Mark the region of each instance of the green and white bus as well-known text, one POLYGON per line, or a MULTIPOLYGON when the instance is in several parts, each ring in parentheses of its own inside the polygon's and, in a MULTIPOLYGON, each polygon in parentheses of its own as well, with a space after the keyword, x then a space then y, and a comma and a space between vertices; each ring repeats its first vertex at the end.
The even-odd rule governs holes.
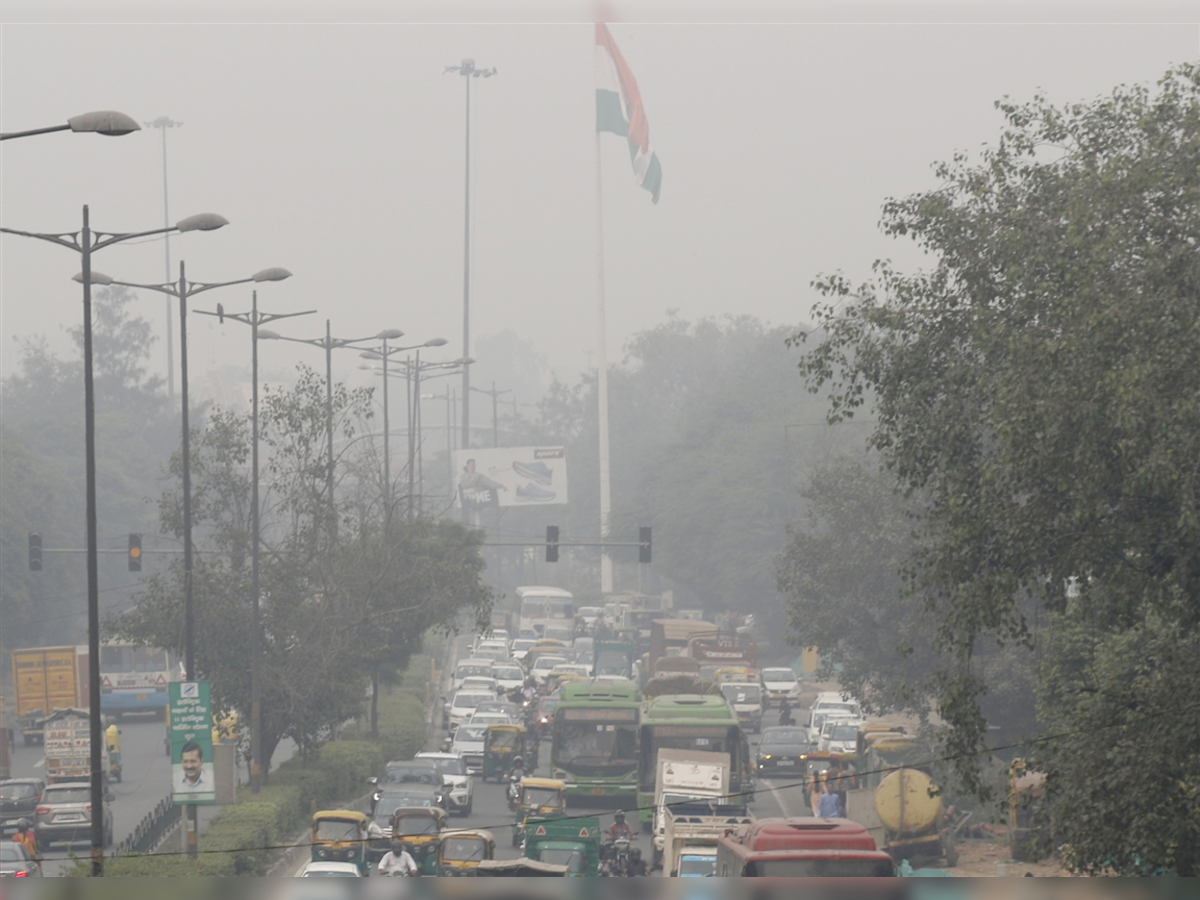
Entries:
POLYGON ((641 694, 635 685, 599 684, 572 682, 565 685, 554 715, 551 758, 553 777, 566 782, 568 800, 610 798, 627 803, 636 797, 638 765, 637 742, 642 706, 641 694))
MULTIPOLYGON (((659 695, 646 703, 640 727, 637 804, 639 820, 648 831, 653 823, 655 798, 656 762, 660 748, 694 750, 730 754, 729 793, 734 796, 751 789, 751 779, 749 744, 739 726, 736 714, 722 695, 687 695, 659 695)), ((753 797, 746 796, 744 802, 749 803, 753 797)))

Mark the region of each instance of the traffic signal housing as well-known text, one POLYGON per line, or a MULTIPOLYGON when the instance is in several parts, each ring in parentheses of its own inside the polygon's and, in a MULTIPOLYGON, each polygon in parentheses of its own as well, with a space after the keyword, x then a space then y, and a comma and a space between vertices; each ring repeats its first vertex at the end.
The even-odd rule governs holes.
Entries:
POLYGON ((141 534, 130 533, 128 537, 128 571, 133 572, 140 572, 142 569, 142 564, 141 534))
POLYGON ((557 562, 559 558, 559 536, 560 530, 558 526, 547 526, 546 531, 546 562, 557 562))
POLYGON ((651 562, 651 527, 647 526, 639 527, 639 563, 647 564, 651 562))
POLYGON ((29 553, 29 571, 39 572, 43 570, 42 547, 42 537, 40 533, 29 533, 28 537, 29 553))

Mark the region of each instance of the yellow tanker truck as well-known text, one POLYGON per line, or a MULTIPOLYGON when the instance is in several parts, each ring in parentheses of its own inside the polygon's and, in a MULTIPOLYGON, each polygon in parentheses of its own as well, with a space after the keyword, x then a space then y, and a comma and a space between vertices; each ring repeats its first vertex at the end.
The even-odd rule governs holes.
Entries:
POLYGON ((883 849, 899 863, 902 859, 915 860, 945 859, 948 866, 954 866, 957 861, 957 852, 949 840, 943 841, 941 831, 944 809, 938 790, 929 775, 917 768, 897 768, 882 779, 875 791, 874 806, 885 835, 883 849))

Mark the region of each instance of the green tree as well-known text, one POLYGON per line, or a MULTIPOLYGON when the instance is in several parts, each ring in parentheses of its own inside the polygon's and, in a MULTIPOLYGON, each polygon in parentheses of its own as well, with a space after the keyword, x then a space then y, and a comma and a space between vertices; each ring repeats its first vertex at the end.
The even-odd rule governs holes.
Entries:
MULTIPOLYGON (((962 154, 936 168, 939 188, 884 205, 884 232, 913 238, 932 260, 930 271, 907 275, 879 262, 873 280, 857 289, 838 275, 817 283, 829 300, 818 318, 823 331, 800 367, 813 389, 827 389, 832 419, 853 415, 871 395, 877 422, 870 441, 904 490, 920 492, 925 504, 909 573, 938 621, 937 644, 954 660, 938 687, 938 711, 953 725, 945 747, 964 761, 959 773, 969 779, 986 723, 979 704, 987 685, 974 661, 982 645, 1035 642, 1030 611, 1060 613, 1068 607, 1068 585, 1078 585, 1078 608, 1118 633, 1134 629, 1154 610, 1170 633, 1189 640, 1200 624, 1200 372, 1194 364, 1200 295, 1200 69, 1190 63, 1166 74, 1156 89, 1123 86, 1100 100, 1058 108, 1040 96, 1026 104, 1000 103, 1008 128, 977 165, 962 154)), ((1063 807, 1060 824, 1087 822, 1094 830, 1083 866, 1101 865, 1125 843, 1146 802, 1126 770, 1100 766, 1090 777, 1104 778, 1113 799, 1105 810, 1063 807)), ((1142 863, 1194 871, 1194 863, 1163 856, 1162 846, 1147 842, 1136 849, 1142 863)), ((1171 752, 1184 756, 1195 748, 1193 732, 1167 726, 1160 737, 1171 752)), ((1196 784, 1161 784, 1158 801, 1172 803, 1196 789, 1196 784)), ((1083 706, 1071 706, 1056 723, 1069 727, 1089 722, 1083 706)), ((1163 721, 1184 719, 1178 697, 1164 697, 1163 721)), ((1104 741, 1119 740, 1119 729, 1106 731, 1104 741)))

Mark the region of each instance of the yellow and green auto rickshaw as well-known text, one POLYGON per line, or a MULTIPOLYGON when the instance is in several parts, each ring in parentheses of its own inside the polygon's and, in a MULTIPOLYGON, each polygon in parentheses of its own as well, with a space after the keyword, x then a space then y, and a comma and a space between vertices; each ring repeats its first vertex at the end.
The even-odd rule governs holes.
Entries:
POLYGON ((528 777, 524 777, 518 784, 512 839, 512 846, 519 846, 524 837, 525 822, 528 817, 553 818, 566 816, 566 784, 562 780, 528 777))
POLYGON ((120 730, 117 724, 114 722, 106 728, 106 743, 109 753, 109 779, 118 783, 122 782, 122 773, 120 739, 120 730))
POLYGON ((312 819, 311 860, 325 862, 333 861, 353 863, 364 877, 370 875, 370 865, 366 858, 367 830, 370 819, 364 813, 351 810, 328 810, 315 812, 312 819))
POLYGON ((512 769, 514 759, 518 756, 524 757, 526 752, 526 736, 524 726, 519 724, 494 724, 487 727, 484 738, 484 745, 482 775, 484 782, 493 777, 500 782, 512 769))
POLYGON ((495 856, 495 839, 492 831, 477 829, 456 829, 442 833, 438 855, 438 873, 443 876, 458 876, 465 875, 485 860, 493 860, 495 856))
POLYGON ((437 875, 441 832, 445 827, 448 817, 447 812, 439 807, 418 807, 411 806, 396 808, 392 814, 391 840, 403 842, 423 875, 437 875))

